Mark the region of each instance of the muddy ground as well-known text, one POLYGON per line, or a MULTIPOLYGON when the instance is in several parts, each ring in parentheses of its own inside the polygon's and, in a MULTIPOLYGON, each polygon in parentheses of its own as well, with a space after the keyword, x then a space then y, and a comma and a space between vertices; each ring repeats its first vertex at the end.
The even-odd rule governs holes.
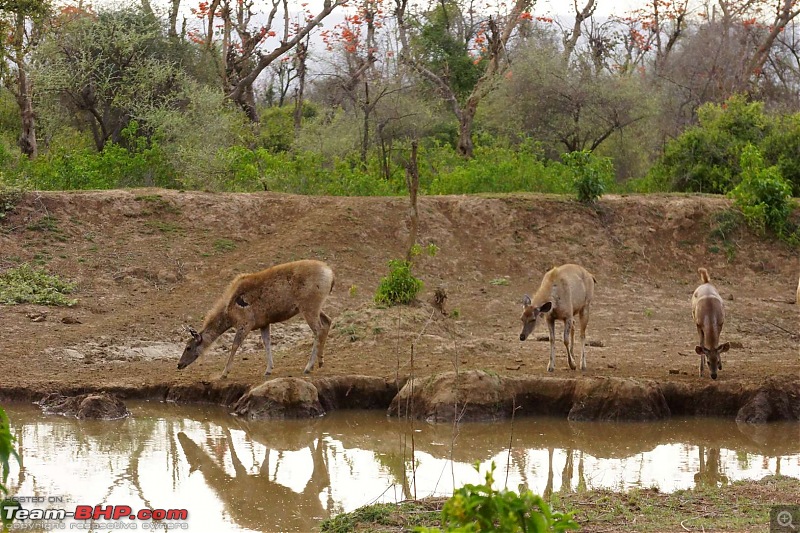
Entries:
MULTIPOLYGON (((438 246, 436 256, 418 256, 414 271, 426 283, 418 305, 380 309, 372 299, 389 259, 403 257, 406 248, 408 202, 403 198, 324 198, 271 194, 226 194, 148 189, 66 193, 26 193, 0 223, 0 270, 29 261, 76 283, 76 306, 0 305, 0 390, 6 399, 54 391, 116 387, 150 389, 212 383, 219 378, 232 339, 230 332, 193 365, 180 372, 175 367, 187 337, 183 325, 199 327, 206 312, 234 275, 305 257, 326 260, 335 271, 337 284, 325 308, 334 321, 322 368, 314 369, 314 376, 368 375, 386 377, 422 376, 453 369, 478 369, 511 376, 547 376, 548 342, 519 341, 521 296, 535 291, 546 269, 565 262, 581 263, 598 279, 589 324, 588 370, 569 370, 563 345, 558 342, 555 377, 612 376, 707 384, 711 378, 698 376, 695 330, 688 303, 698 280, 697 267, 706 266, 725 301, 728 315, 721 338, 732 343, 717 381, 760 382, 771 376, 800 376, 800 307, 793 304, 800 268, 797 249, 730 224, 729 201, 718 197, 663 195, 606 197, 594 208, 564 198, 535 195, 422 197, 420 201, 421 228, 418 243, 438 246), (438 286, 446 290, 445 317, 428 302, 438 286)), ((313 341, 306 323, 299 318, 273 326, 274 377, 302 375, 313 341)), ((240 351, 227 382, 233 385, 259 384, 266 364, 259 335, 252 333, 240 351)), ((546 334, 541 325, 533 337, 546 334)))

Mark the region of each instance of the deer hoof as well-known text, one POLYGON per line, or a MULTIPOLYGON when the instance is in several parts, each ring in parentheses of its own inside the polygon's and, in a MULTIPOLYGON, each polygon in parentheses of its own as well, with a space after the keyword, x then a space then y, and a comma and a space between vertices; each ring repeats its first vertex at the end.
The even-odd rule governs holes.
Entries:
POLYGON ((547 371, 551 373, 554 372, 554 367, 552 366, 548 366, 547 371))

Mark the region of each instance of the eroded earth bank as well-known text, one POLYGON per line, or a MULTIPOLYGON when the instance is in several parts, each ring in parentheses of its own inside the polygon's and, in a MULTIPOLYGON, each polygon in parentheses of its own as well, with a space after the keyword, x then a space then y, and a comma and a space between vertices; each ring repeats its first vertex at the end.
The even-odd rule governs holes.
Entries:
POLYGON ((212 350, 182 372, 175 368, 187 336, 184 325, 200 326, 204 315, 233 276, 295 259, 314 258, 328 262, 336 273, 336 286, 325 308, 335 322, 326 349, 325 366, 304 377, 302 371, 311 349, 311 334, 301 318, 273 326, 274 379, 288 388, 315 396, 323 410, 348 407, 386 408, 428 419, 443 420, 459 401, 467 418, 503 417, 518 407, 517 414, 555 414, 577 419, 648 419, 680 414, 720 415, 751 422, 800 417, 800 327, 794 297, 799 269, 797 249, 751 233, 732 218, 728 200, 701 196, 644 196, 606 197, 594 208, 567 199, 537 195, 424 197, 420 201, 420 244, 435 243, 439 253, 417 257, 413 271, 426 283, 418 305, 379 308, 372 298, 389 259, 405 256, 407 200, 400 198, 318 198, 271 194, 220 194, 149 189, 74 193, 26 193, 2 220, 0 269, 29 262, 76 283, 75 306, 0 305, 0 397, 4 400, 36 400, 53 391, 68 395, 108 390, 122 397, 215 402, 244 408, 243 393, 262 382, 265 360, 260 338, 254 333, 246 340, 227 380, 219 380, 232 335, 223 336, 212 350), (567 261, 582 264, 598 279, 588 328, 587 371, 569 371, 563 344, 557 341, 556 372, 546 373, 549 348, 541 326, 527 342, 519 342, 521 296, 535 291, 545 270, 567 261), (700 376, 689 303, 700 265, 706 267, 725 301, 727 318, 722 337, 732 345, 716 381, 700 376), (443 314, 429 303, 437 287, 447 294, 443 314))

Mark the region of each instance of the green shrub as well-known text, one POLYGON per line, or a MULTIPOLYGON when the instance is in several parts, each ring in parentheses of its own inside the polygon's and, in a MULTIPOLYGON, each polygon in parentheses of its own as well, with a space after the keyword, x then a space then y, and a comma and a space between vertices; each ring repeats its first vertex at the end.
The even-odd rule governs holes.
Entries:
POLYGON ((800 113, 777 118, 775 125, 760 145, 765 161, 778 167, 782 176, 791 184, 793 196, 800 196, 800 157, 797 156, 800 152, 800 113))
POLYGON ((688 129, 667 144, 662 158, 653 170, 667 176, 674 190, 687 192, 726 193, 738 184, 741 170, 739 164, 742 151, 747 144, 759 145, 772 129, 772 120, 764 114, 763 104, 759 102, 748 102, 744 96, 735 95, 722 104, 704 104, 698 111, 698 125, 688 129))
POLYGON ((613 165, 610 158, 598 158, 587 150, 562 154, 562 160, 573 177, 573 186, 577 194, 578 200, 583 203, 593 203, 602 196, 611 183, 613 183, 614 175, 613 165))
POLYGON ((9 304, 30 303, 48 305, 58 305, 73 306, 77 301, 64 296, 73 292, 75 288, 75 284, 61 280, 58 276, 50 275, 42 269, 32 267, 26 263, 14 268, 10 268, 0 274, 0 304, 9 304))
POLYGON ((744 148, 741 158, 742 178, 740 183, 730 192, 730 196, 734 199, 735 205, 741 209, 749 226, 762 233, 767 229, 771 230, 780 235, 784 235, 792 209, 791 198, 791 186, 781 175, 780 170, 775 166, 765 166, 761 153, 755 146, 749 145, 744 148))
POLYGON ((414 276, 411 272, 412 262, 401 260, 389 260, 390 271, 389 275, 381 279, 374 300, 377 304, 387 305, 408 304, 414 301, 423 287, 423 282, 414 276))
MULTIPOLYGON (((578 529, 579 525, 573 519, 571 513, 566 514, 553 511, 544 499, 528 490, 518 493, 504 489, 498 491, 493 489, 495 464, 492 462, 490 470, 485 473, 485 483, 478 485, 468 484, 456 490, 453 495, 445 504, 442 510, 442 524, 444 532, 495 532, 510 533, 523 532, 527 533, 556 532, 578 529)), ((443 530, 419 527, 414 530, 420 533, 437 533, 443 530)), ((479 471, 479 464, 475 463, 475 469, 479 471)))

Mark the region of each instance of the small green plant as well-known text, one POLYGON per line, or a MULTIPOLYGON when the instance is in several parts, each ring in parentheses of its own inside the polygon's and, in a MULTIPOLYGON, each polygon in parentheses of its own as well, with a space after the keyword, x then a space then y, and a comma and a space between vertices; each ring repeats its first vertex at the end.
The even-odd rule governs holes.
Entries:
POLYGON ((450 315, 449 313, 450 318, 457 319, 461 316, 460 309, 456 308, 451 310, 450 315))
POLYGON ((420 245, 415 243, 411 248, 411 257, 416 257, 421 255, 424 253, 430 257, 435 257, 440 249, 436 244, 430 243, 426 246, 424 248, 420 245))
POLYGON ((73 306, 78 300, 66 298, 66 295, 74 291, 76 285, 62 280, 57 276, 49 274, 42 269, 32 267, 26 263, 16 267, 7 269, 0 276, 0 304, 10 304, 29 303, 49 305, 73 306))
POLYGON ((358 286, 354 284, 349 287, 348 293, 351 298, 355 298, 356 297, 358 292, 358 286))
POLYGON ((229 239, 223 238, 214 240, 213 247, 217 253, 223 253, 233 251, 237 246, 235 242, 229 239))
POLYGON ((60 231, 58 227, 58 220, 54 217, 50 215, 46 215, 41 218, 27 225, 27 229, 33 231, 51 232, 55 232, 60 231))
MULTIPOLYGON (((483 532, 524 533, 559 532, 578 529, 579 525, 573 519, 571 513, 563 513, 552 511, 548 503, 540 496, 533 494, 529 489, 518 493, 504 489, 499 491, 493 489, 495 465, 493 461, 490 468, 485 475, 485 483, 478 485, 468 484, 456 490, 452 497, 445 504, 441 513, 443 530, 432 528, 415 528, 417 533, 438 533, 442 531, 450 533, 483 532)), ((479 463, 473 466, 479 471, 479 463)))
POLYGON ((496 278, 489 281, 490 285, 499 286, 506 286, 510 285, 510 281, 506 278, 496 278))
POLYGON ((401 260, 390 260, 389 265, 390 271, 389 275, 381 279, 374 300, 378 304, 389 305, 408 304, 414 301, 423 287, 423 282, 414 276, 411 272, 412 262, 401 260))
POLYGON ((613 179, 613 165, 609 158, 597 158, 589 150, 584 150, 563 154, 562 160, 573 176, 573 185, 579 201, 586 204, 592 204, 602 196, 613 179))

